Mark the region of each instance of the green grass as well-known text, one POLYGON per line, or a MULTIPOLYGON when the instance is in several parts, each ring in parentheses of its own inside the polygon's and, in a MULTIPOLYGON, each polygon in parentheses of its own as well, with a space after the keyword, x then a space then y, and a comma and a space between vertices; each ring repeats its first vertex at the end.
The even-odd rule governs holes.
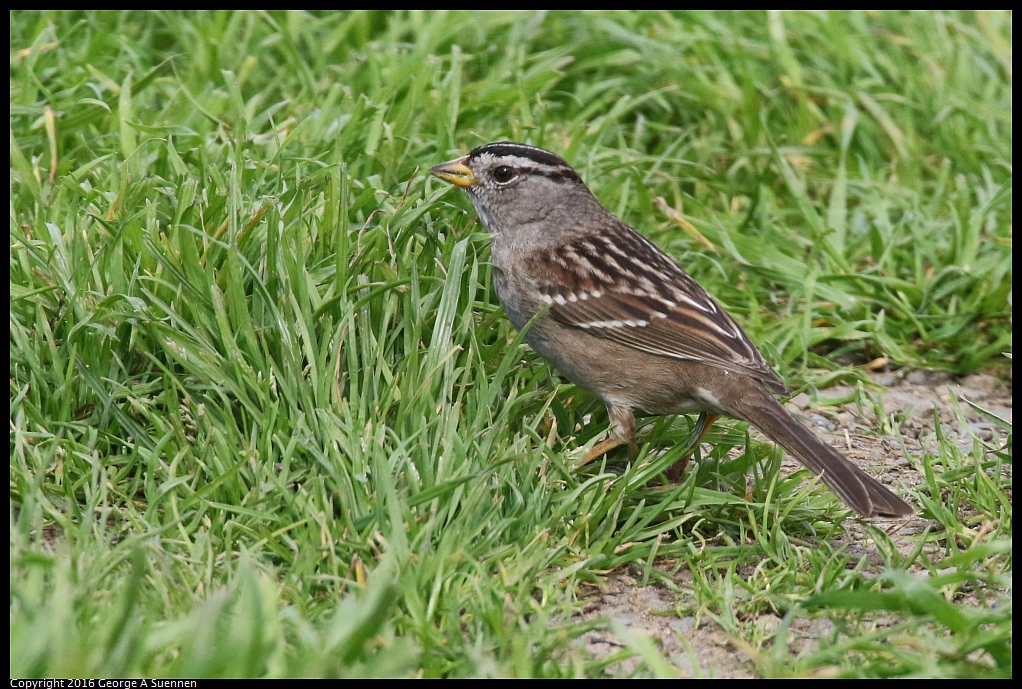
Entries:
MULTIPOLYGON (((868 380, 860 365, 881 358, 897 367, 1011 374, 1012 14, 1006 13, 601 14, 429 13, 14 13, 10 14, 10 590, 11 676, 598 676, 621 671, 615 660, 590 657, 578 636, 611 622, 574 623, 579 586, 625 568, 649 582, 669 580, 672 566, 693 572, 692 613, 715 620, 752 654, 760 675, 839 673, 850 676, 1011 676, 1011 428, 967 451, 940 435, 933 453, 910 455, 919 482, 900 488, 930 522, 906 556, 882 529, 865 527, 881 569, 830 544, 852 521, 832 496, 777 472, 780 453, 756 442, 736 461, 727 452, 747 440, 741 424, 714 431, 715 449, 680 488, 655 487, 687 438, 688 418, 650 420, 641 458, 621 471, 573 472, 582 445, 606 431, 606 413, 588 393, 563 384, 516 336, 491 292, 487 240, 466 198, 423 171, 483 142, 510 138, 552 148, 573 163, 607 207, 660 244, 735 314, 794 389, 868 380), (813 652, 796 652, 788 633, 794 620, 823 616, 835 620, 834 637, 813 652), (784 618, 775 634, 754 625, 763 612, 784 618)), ((647 640, 632 636, 621 656, 638 653, 640 675, 675 672, 647 640)))

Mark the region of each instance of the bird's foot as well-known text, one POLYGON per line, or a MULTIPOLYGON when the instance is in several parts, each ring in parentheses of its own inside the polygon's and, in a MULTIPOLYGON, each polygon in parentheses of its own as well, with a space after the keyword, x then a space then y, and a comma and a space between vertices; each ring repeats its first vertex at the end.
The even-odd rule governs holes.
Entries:
POLYGON ((709 412, 702 412, 697 421, 688 446, 682 457, 669 467, 665 472, 667 479, 673 483, 680 483, 692 456, 706 434, 720 415, 709 412))

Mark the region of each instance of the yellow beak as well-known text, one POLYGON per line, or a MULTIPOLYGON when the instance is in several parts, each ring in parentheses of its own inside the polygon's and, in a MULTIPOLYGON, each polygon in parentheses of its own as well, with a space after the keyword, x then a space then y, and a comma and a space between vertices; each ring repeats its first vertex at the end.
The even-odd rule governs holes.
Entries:
POLYGON ((460 187, 471 187, 477 183, 477 179, 471 170, 466 164, 469 157, 467 155, 460 158, 446 162, 431 168, 430 173, 448 182, 460 187))

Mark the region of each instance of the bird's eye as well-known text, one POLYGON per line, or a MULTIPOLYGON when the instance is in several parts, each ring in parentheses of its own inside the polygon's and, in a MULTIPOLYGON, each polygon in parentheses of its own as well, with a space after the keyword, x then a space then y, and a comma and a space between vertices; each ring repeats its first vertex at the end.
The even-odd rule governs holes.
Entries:
POLYGON ((493 178, 499 183, 506 183, 511 181, 515 175, 515 171, 513 167, 502 165, 497 167, 493 171, 493 178))

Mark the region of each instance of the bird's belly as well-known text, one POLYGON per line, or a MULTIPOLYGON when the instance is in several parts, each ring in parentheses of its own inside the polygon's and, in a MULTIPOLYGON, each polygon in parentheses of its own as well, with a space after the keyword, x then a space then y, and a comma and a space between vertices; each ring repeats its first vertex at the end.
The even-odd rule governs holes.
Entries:
POLYGON ((541 318, 526 335, 525 341, 563 376, 575 384, 587 389, 608 403, 653 414, 685 414, 716 410, 699 393, 698 389, 690 388, 678 375, 677 362, 667 358, 651 355, 572 329, 568 336, 585 338, 584 359, 564 356, 564 348, 555 344, 568 328, 541 318), (558 337, 551 337, 550 329, 557 333, 558 337))

